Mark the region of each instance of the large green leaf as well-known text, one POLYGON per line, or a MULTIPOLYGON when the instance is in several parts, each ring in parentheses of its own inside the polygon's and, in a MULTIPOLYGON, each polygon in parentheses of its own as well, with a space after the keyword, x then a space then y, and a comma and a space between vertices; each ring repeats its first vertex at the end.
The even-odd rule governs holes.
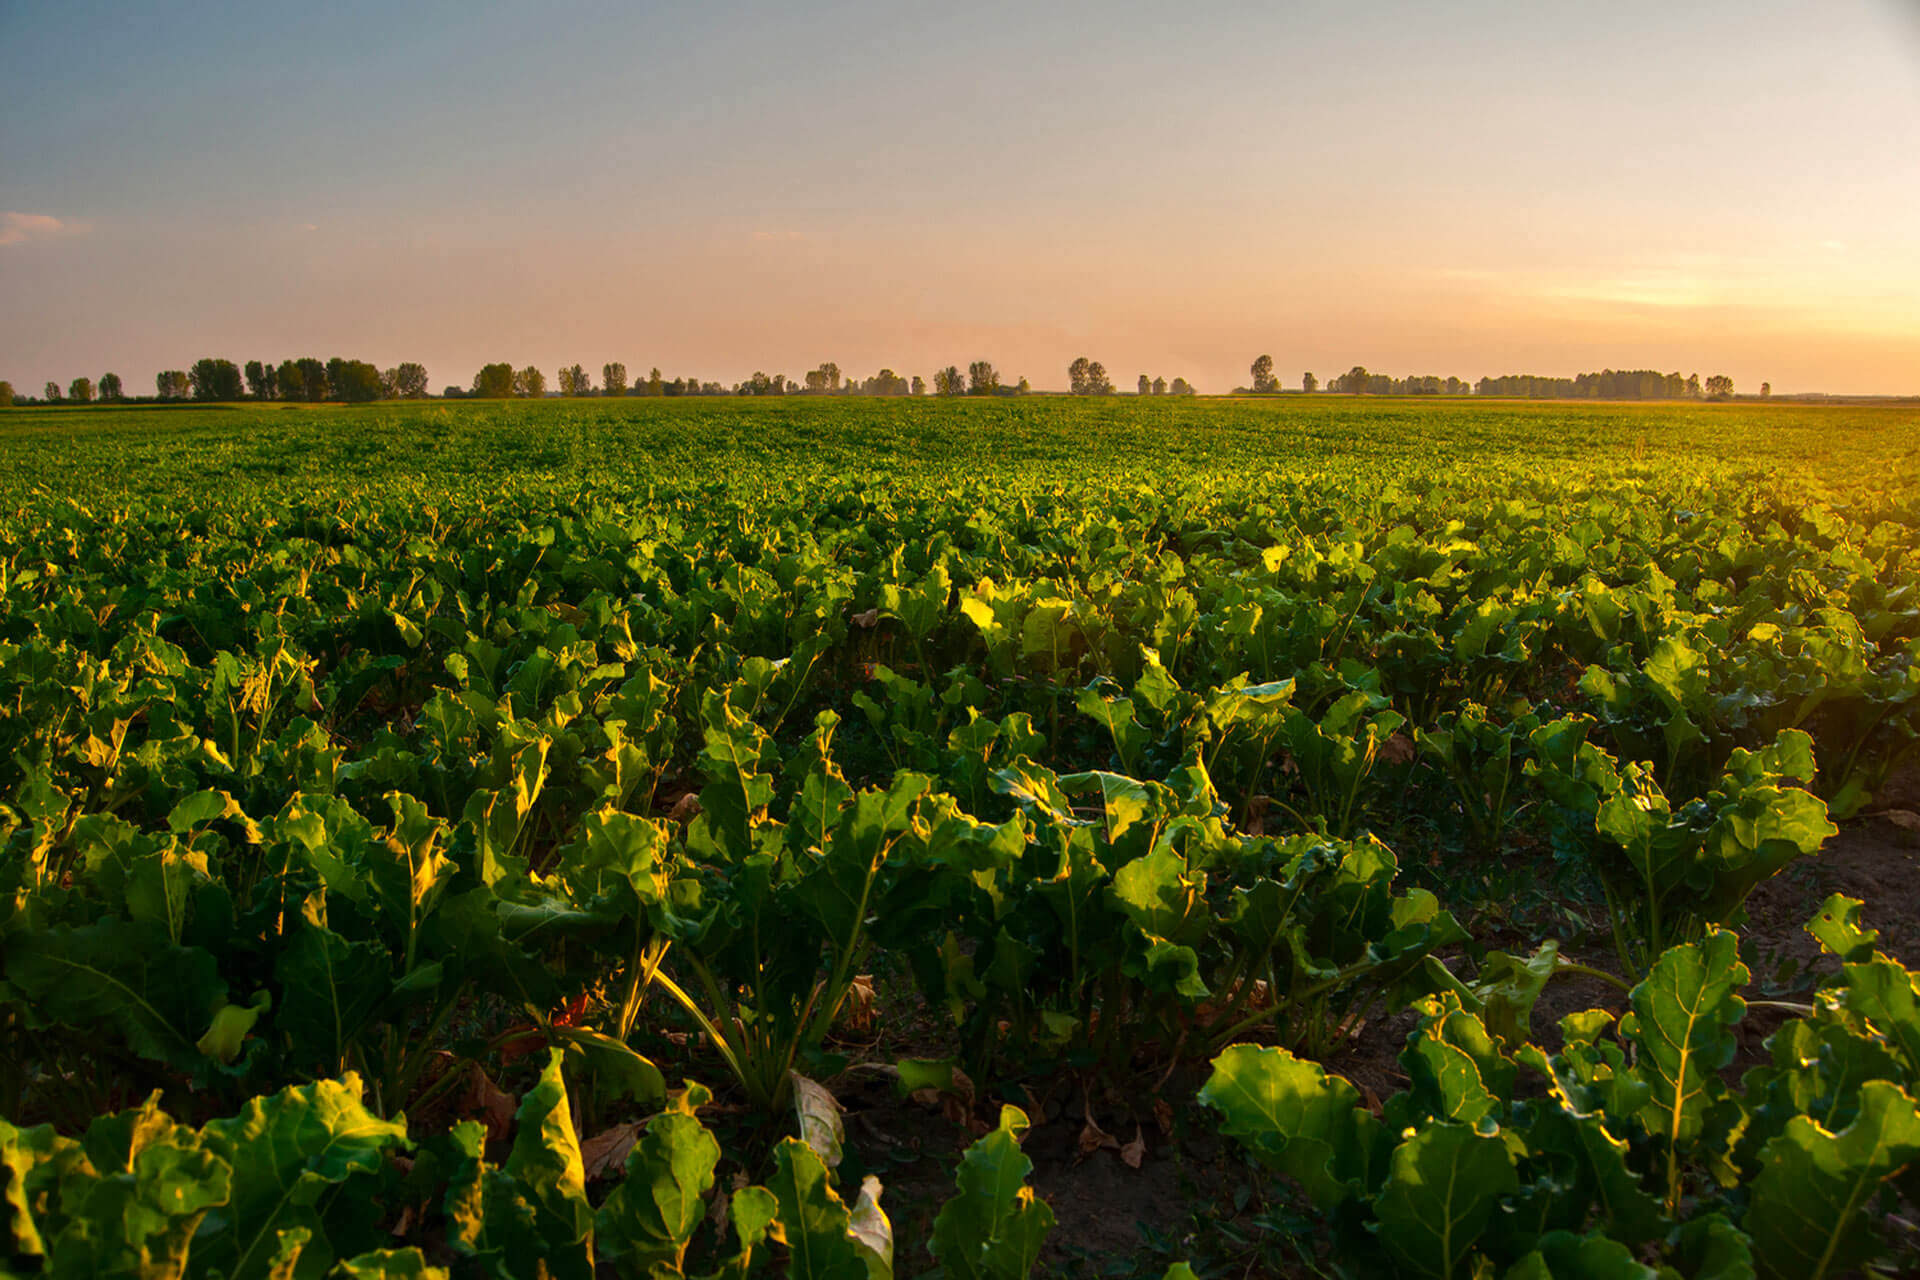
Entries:
POLYGON ((344 1280, 449 1280, 450 1272, 447 1268, 430 1266, 420 1248, 371 1250, 337 1264, 334 1274, 344 1280))
POLYGON ((1488 1225, 1502 1197, 1519 1188, 1511 1150, 1498 1134, 1482 1134, 1464 1125, 1434 1124, 1421 1130, 1395 1148, 1388 1165, 1388 1176, 1374 1205, 1382 1245, 1398 1264, 1399 1274, 1446 1278, 1454 1275, 1488 1225))
POLYGON ((1701 942, 1667 949, 1630 996, 1632 1011, 1620 1020, 1621 1035, 1639 1046, 1641 1075, 1652 1089, 1640 1115, 1647 1130, 1667 1151, 1667 1198, 1670 1207, 1676 1205, 1681 1192, 1680 1153, 1707 1129, 1709 1107, 1726 1091, 1717 1073, 1731 1062, 1739 1046, 1735 1028, 1745 1013, 1745 1003, 1735 992, 1748 981, 1748 971, 1738 958, 1738 940, 1730 931, 1716 930, 1701 942))
POLYGON ((225 1000, 226 990, 213 956, 204 950, 175 945, 162 927, 111 918, 73 930, 65 926, 20 933, 6 945, 6 983, 26 999, 36 1018, 90 1032, 110 1027, 118 1031, 137 1054, 188 1071, 205 1061, 196 1044, 225 1000))
POLYGON ((647 1130, 627 1159, 625 1179, 597 1210, 596 1237, 601 1253, 627 1269, 640 1274, 680 1274, 687 1247, 705 1214, 705 1196, 712 1188, 721 1147, 694 1115, 712 1097, 702 1086, 692 1085, 675 1095, 667 1109, 647 1123, 647 1130))
POLYGON ((1456 994, 1448 992, 1425 1003, 1422 1022, 1399 1057, 1409 1076, 1412 1093, 1428 1113, 1443 1120, 1472 1125, 1489 1116, 1499 1118, 1511 1097, 1516 1068, 1502 1053, 1479 1018, 1463 1009, 1456 994))
POLYGON ((1807 1116, 1796 1117, 1763 1150, 1745 1223, 1764 1274, 1796 1280, 1821 1280, 1869 1262, 1886 1247, 1867 1207, 1886 1182, 1920 1157, 1920 1109, 1913 1097, 1889 1081, 1871 1081, 1861 1087, 1859 1113, 1845 1129, 1831 1134, 1807 1116))
POLYGON ((22 1130, 0 1116, 0 1168, 5 1174, 4 1196, 8 1219, 7 1254, 22 1258, 44 1258, 61 1211, 60 1186, 69 1176, 92 1174, 80 1142, 57 1134, 50 1124, 22 1130))
POLYGON ((1299 1059, 1283 1048, 1235 1044, 1218 1056, 1198 1099, 1221 1114, 1221 1131, 1240 1141, 1273 1167, 1297 1180, 1320 1207, 1329 1208, 1369 1188, 1379 1124, 1361 1103, 1358 1091, 1342 1077, 1328 1075, 1318 1064, 1299 1059))
POLYGON ((868 1280, 868 1266, 850 1233, 851 1212, 833 1188, 826 1166, 804 1141, 785 1138, 775 1152, 775 1172, 767 1184, 779 1204, 772 1234, 789 1249, 789 1275, 795 1280, 868 1280))
POLYGON ((1033 1165, 1018 1146, 1028 1127, 1027 1116, 1017 1108, 1005 1106, 996 1129, 971 1145, 963 1155, 956 1177, 958 1193, 944 1204, 935 1220, 929 1248, 950 1277, 960 1280, 1025 1280, 1035 1266, 1044 1240, 1054 1223, 1052 1211, 1025 1183, 1033 1165))
POLYGON ((273 1023, 289 1037, 297 1054, 329 1073, 340 1070, 368 1019, 390 992, 392 961, 386 947, 371 941, 351 942, 326 927, 304 923, 277 959, 274 972, 283 989, 280 1010, 273 1023))
POLYGON ((516 1113, 514 1144, 505 1167, 491 1168, 484 1159, 484 1132, 476 1122, 462 1122, 451 1135, 461 1158, 450 1179, 445 1201, 449 1242, 491 1274, 509 1280, 532 1280, 539 1275, 571 1280, 591 1280, 594 1213, 585 1193, 585 1172, 561 1074, 562 1054, 554 1049, 537 1084, 524 1095, 516 1113))
POLYGON ((1602 1234, 1577 1235, 1570 1231, 1560 1230, 1544 1234, 1535 1249, 1504 1273, 1503 1280, 1658 1280, 1659 1273, 1638 1261, 1627 1246, 1602 1234))
POLYGON ((1871 1025, 1905 1056, 1908 1071, 1920 1079, 1920 990, 1916 989, 1913 973, 1892 960, 1878 958, 1868 963, 1847 964, 1843 969, 1847 1006, 1851 1011, 1868 1019, 1871 1025))
POLYGON ((562 1073, 563 1052, 557 1048, 550 1051, 548 1061, 536 1085, 522 1096, 515 1118, 515 1140, 503 1171, 522 1186, 541 1212, 540 1231, 555 1242, 578 1242, 589 1238, 593 1225, 593 1211, 586 1194, 584 1166, 562 1073))
POLYGON ((204 1131, 207 1147, 233 1167, 232 1200, 221 1216, 221 1232, 195 1253, 236 1280, 265 1273, 282 1231, 301 1227, 311 1232, 313 1242, 301 1255, 296 1275, 306 1277, 322 1274, 333 1259, 323 1218, 332 1191, 357 1176, 375 1173, 390 1153, 408 1146, 404 1119, 383 1120, 364 1108, 359 1077, 351 1075, 287 1089, 269 1097, 250 1100, 234 1118, 209 1122, 204 1131))
POLYGON ((1865 928, 1862 921, 1863 901, 1836 893, 1825 899, 1816 915, 1806 926, 1807 932, 1815 938, 1826 952, 1847 963, 1866 963, 1872 959, 1879 932, 1865 928))

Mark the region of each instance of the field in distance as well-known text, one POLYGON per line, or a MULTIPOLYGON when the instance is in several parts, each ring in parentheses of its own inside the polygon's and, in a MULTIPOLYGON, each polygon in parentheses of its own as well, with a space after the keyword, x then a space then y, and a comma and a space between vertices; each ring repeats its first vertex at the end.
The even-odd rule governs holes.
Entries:
POLYGON ((1443 478, 1522 471, 1573 477, 1626 466, 1651 466, 1667 477, 1737 474, 1864 493, 1907 483, 1920 471, 1920 411, 1913 406, 1706 405, 1344 398, 1253 400, 1036 397, 1022 400, 824 399, 796 397, 407 403, 345 406, 245 405, 13 410, 0 414, 0 493, 21 494, 41 485, 66 495, 183 489, 213 503, 254 495, 345 494, 368 482, 399 480, 454 494, 470 486, 629 490, 635 485, 760 484, 790 476, 842 473, 875 481, 992 481, 1014 487, 1128 481, 1167 485, 1194 476, 1367 472, 1380 477, 1443 478))

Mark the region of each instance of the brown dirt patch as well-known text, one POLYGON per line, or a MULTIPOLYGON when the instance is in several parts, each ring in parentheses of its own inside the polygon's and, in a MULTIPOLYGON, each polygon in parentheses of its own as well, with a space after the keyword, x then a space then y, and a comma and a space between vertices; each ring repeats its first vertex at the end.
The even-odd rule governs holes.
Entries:
POLYGON ((1772 982, 1780 965, 1793 963, 1796 976, 1833 971, 1838 966, 1803 929, 1827 897, 1836 892, 1865 901, 1864 923, 1880 932, 1878 948, 1903 961, 1920 960, 1920 832, 1903 825, 1907 811, 1894 811, 1898 817, 1883 813, 1850 823, 1814 857, 1802 860, 1755 890, 1749 901, 1746 934, 1754 954, 1756 982, 1772 982))

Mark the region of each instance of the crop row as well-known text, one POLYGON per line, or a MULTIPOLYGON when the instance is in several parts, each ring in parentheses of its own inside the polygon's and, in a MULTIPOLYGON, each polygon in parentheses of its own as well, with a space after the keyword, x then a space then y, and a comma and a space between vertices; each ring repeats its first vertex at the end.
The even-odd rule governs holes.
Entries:
MULTIPOLYGON (((1914 754, 1920 647, 1914 507, 1809 507, 1768 491, 1504 476, 1493 495, 1327 481, 1197 481, 1170 495, 1119 485, 1095 492, 749 482, 563 507, 524 491, 489 500, 404 494, 234 512, 194 499, 97 510, 38 498, 0 528, 0 812, 6 1068, 5 1129, 14 1252, 104 1271, 174 1258, 186 1274, 314 1274, 401 1235, 504 1275, 712 1264, 742 1275, 775 1253, 797 1274, 875 1274, 874 1206, 834 1187, 824 1138, 767 1153, 763 1185, 718 1193, 695 1075, 756 1116, 818 1115, 808 1090, 850 1066, 837 1027, 880 975, 936 1028, 944 1057, 893 1064, 903 1086, 966 1079, 991 1092, 1055 1073, 1129 1089, 1213 1059, 1202 1101, 1324 1210, 1349 1265, 1451 1274, 1630 1274, 1650 1256, 1688 1276, 1831 1273, 1876 1253, 1861 1207, 1905 1174, 1912 1112, 1911 977, 1830 919, 1821 937, 1847 966, 1772 1040, 1775 1065, 1735 1091, 1722 1080, 1743 981, 1730 929, 1755 886, 1819 845, 1914 754), (1535 866, 1592 892, 1628 1021, 1574 1020, 1550 1053, 1528 1018, 1541 987, 1577 966, 1548 938, 1531 955, 1481 951, 1444 901, 1453 866, 1535 866), (1316 1065, 1371 1015, 1422 1010, 1383 1121, 1316 1065), (510 1159, 495 1167, 477 1129, 407 1126, 540 1049, 550 1061, 523 1095, 510 1159), (610 1197, 595 1205, 577 1176, 580 1137, 661 1107, 610 1197), (1807 1261, 1774 1204, 1838 1196, 1826 1247, 1807 1261), (1444 1172, 1477 1190, 1437 1211, 1425 1197, 1444 1172), (272 1183, 298 1211, 244 1205, 240 1188, 272 1183), (704 1224, 717 1197, 731 1204, 732 1236, 704 1224)), ((968 1155, 934 1252, 949 1274, 1022 1274, 1038 1255, 1044 1206, 1021 1191, 1015 1114, 968 1155)))

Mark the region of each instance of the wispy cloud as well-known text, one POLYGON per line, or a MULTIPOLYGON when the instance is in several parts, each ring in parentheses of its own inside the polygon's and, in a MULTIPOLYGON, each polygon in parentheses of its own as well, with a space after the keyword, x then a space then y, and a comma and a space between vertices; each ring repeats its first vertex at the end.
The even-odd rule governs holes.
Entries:
POLYGON ((34 240, 47 239, 80 233, 86 229, 84 224, 44 214, 34 214, 11 211, 0 212, 0 246, 12 246, 34 240))

